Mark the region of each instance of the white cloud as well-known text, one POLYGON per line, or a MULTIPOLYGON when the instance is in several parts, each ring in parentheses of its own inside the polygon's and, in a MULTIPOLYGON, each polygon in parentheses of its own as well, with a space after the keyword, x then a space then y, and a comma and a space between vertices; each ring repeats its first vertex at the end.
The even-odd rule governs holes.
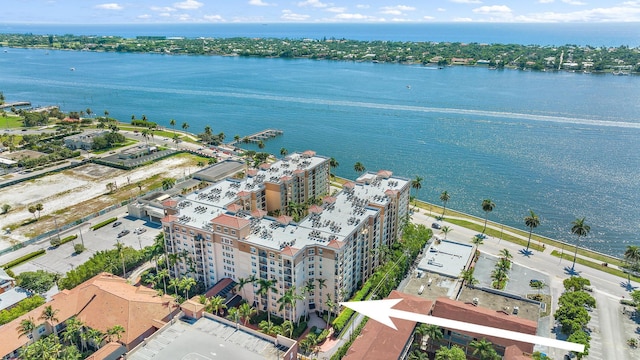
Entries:
POLYGON ((116 3, 106 3, 104 4, 100 4, 95 6, 95 8, 106 10, 122 10, 123 8, 122 6, 116 3))
POLYGON ((164 17, 169 17, 172 15, 169 13, 165 13, 167 12, 158 14, 159 16, 164 17))
POLYGON ((299 1, 297 5, 300 7, 305 7, 307 6, 319 8, 324 8, 329 6, 329 5, 318 0, 306 0, 301 2, 300 3, 299 1))
POLYGON ((370 5, 364 4, 360 4, 356 5, 356 8, 361 9, 366 9, 370 8, 370 5))
POLYGON ((327 8, 326 11, 331 12, 338 13, 342 13, 346 11, 346 7, 329 7, 331 8, 327 8))
POLYGON ((211 22, 224 22, 224 20, 222 16, 220 15, 205 15, 203 16, 204 20, 211 22))
POLYGON ((184 0, 186 1, 175 3, 173 4, 175 8, 185 10, 192 10, 197 9, 203 6, 204 4, 195 0, 184 0))
POLYGON ((576 5, 580 6, 581 5, 586 5, 586 3, 581 1, 575 0, 562 0, 562 2, 571 5, 576 5))
POLYGON ((309 19, 309 15, 302 14, 298 14, 294 13, 290 10, 284 9, 286 10, 282 10, 282 12, 281 19, 291 21, 303 21, 309 19))
POLYGON ((545 4, 549 3, 553 3, 555 1, 553 0, 538 0, 538 3, 545 4))
POLYGON ((640 22, 640 8, 633 6, 615 6, 608 8, 597 8, 566 13, 548 12, 531 14, 524 16, 517 16, 514 21, 525 22, 640 22))
POLYGON ((391 21, 394 22, 407 22, 412 21, 412 20, 404 18, 392 18, 391 21))
POLYGON ((192 19, 190 15, 188 14, 178 14, 177 17, 178 20, 183 22, 192 21, 192 19))
POLYGON ((148 14, 143 14, 136 17, 139 19, 148 19, 152 18, 152 16, 148 14))
POLYGON ((171 12, 176 11, 176 9, 171 7, 161 7, 153 6, 149 8, 153 11, 163 12, 171 12))
POLYGON ((335 16, 335 19, 342 20, 374 20, 375 18, 365 15, 357 13, 353 14, 354 13, 343 13, 335 16))
POLYGON ((381 13, 383 14, 396 15, 401 15, 406 11, 413 11, 416 9, 413 7, 402 5, 398 5, 396 6, 389 6, 381 7, 381 13))
MULTIPOLYGON (((454 3, 471 4, 479 4, 483 2, 479 0, 449 0, 449 1, 454 3)), ((463 19, 465 19, 464 17, 463 19)))
POLYGON ((423 16, 423 19, 426 20, 433 20, 436 18, 432 16, 423 16))
POLYGON ((440 12, 444 12, 447 10, 444 8, 437 8, 437 11, 440 12))
POLYGON ((491 6, 482 6, 478 8, 476 8, 472 10, 474 13, 481 14, 497 15, 502 14, 510 14, 512 11, 508 6, 504 5, 493 5, 491 6))
POLYGON ((623 2, 622 5, 629 6, 640 6, 640 1, 625 1, 627 2, 623 2))
POLYGON ((247 3, 250 5, 257 6, 270 6, 270 4, 262 1, 263 0, 251 0, 247 3))
POLYGON ((473 19, 466 17, 457 17, 452 20, 455 22, 472 22, 473 20, 473 19))

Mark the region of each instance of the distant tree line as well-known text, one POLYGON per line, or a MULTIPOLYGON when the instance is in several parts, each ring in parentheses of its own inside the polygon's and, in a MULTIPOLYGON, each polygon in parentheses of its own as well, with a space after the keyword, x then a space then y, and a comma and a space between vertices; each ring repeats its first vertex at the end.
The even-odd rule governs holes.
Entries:
POLYGON ((622 70, 640 72, 640 53, 637 48, 631 48, 627 46, 611 47, 600 47, 571 45, 551 46, 508 44, 491 44, 448 42, 361 41, 334 38, 317 40, 302 39, 254 38, 174 38, 168 39, 160 37, 128 39, 114 36, 37 35, 29 34, 0 34, 0 46, 117 52, 180 54, 222 55, 279 58, 303 58, 337 60, 404 63, 444 65, 452 64, 465 65, 485 65, 498 68, 506 66, 519 69, 548 70, 566 69, 598 72, 622 70))

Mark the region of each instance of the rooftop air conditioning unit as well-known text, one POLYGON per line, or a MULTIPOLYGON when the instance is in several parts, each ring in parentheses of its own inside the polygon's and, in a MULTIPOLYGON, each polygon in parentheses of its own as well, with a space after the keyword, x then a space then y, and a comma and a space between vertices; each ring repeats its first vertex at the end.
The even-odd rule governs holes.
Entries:
POLYGON ((472 303, 474 306, 478 306, 479 302, 479 299, 476 297, 472 299, 472 303))

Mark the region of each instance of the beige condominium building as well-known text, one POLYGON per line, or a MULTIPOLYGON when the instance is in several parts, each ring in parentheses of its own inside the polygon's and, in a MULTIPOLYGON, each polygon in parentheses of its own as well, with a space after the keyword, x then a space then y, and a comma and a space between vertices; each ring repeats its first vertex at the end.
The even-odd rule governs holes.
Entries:
POLYGON ((244 180, 227 179, 188 195, 163 201, 165 216, 162 220, 166 249, 174 261, 171 270, 171 276, 192 276, 208 288, 223 278, 239 279, 251 277, 275 280, 275 290, 261 297, 257 295, 258 284, 247 285, 240 294, 260 308, 290 319, 300 317, 308 311, 321 310, 328 295, 334 301, 346 299, 373 273, 380 262, 383 247, 391 245, 400 235, 400 221, 408 215, 410 184, 408 179, 394 177, 390 170, 364 174, 355 181, 346 183, 340 191, 330 194, 329 159, 308 151, 289 155, 271 164, 264 164, 257 169, 249 169, 244 180), (322 200, 308 208, 306 216, 297 222, 287 215, 271 216, 266 214, 281 214, 312 198, 322 200), (293 285, 304 298, 289 309, 279 310, 280 304, 276 301, 293 285))

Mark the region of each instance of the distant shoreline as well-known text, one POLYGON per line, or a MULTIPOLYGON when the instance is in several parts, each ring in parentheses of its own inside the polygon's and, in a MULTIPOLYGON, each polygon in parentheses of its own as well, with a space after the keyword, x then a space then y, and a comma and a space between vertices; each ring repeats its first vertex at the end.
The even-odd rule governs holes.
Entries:
POLYGON ((448 42, 416 42, 368 41, 326 38, 320 40, 271 38, 220 38, 206 37, 196 38, 157 36, 139 36, 132 38, 112 36, 40 35, 26 34, 0 34, 0 47, 102 52, 141 53, 172 55, 201 55, 324 60, 435 66, 442 69, 447 66, 476 66, 491 69, 511 69, 541 71, 563 71, 599 74, 629 75, 640 73, 640 50, 624 46, 610 47, 577 46, 573 45, 553 46, 448 42))

